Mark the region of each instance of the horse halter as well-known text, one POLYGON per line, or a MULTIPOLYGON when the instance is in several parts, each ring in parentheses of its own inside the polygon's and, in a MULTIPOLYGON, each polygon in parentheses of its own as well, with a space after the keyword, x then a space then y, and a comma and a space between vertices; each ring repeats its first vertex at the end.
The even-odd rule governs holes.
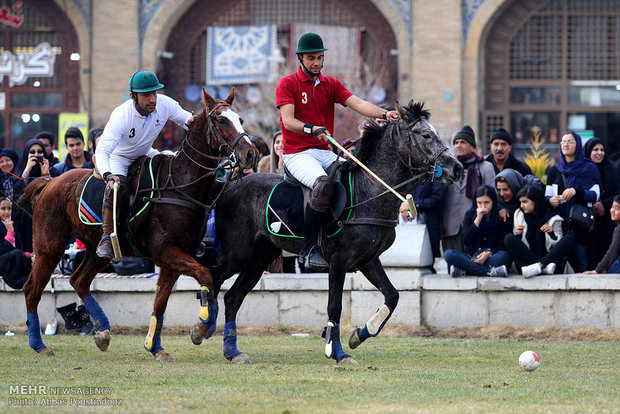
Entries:
MULTIPOLYGON (((430 176, 432 182, 435 178, 439 178, 443 173, 442 167, 437 164, 437 160, 444 152, 448 151, 448 147, 446 146, 431 158, 428 158, 422 154, 416 156, 404 141, 401 134, 399 122, 395 127, 397 136, 407 151, 409 156, 409 162, 405 163, 399 156, 399 158, 408 168, 413 173, 417 171, 425 172, 423 168, 417 168, 411 167, 411 158, 419 165, 421 165, 427 168, 426 174, 430 176)), ((421 146, 416 134, 411 134, 415 147, 420 148, 421 146)), ((418 120, 412 124, 408 125, 406 129, 410 129, 421 121, 418 117, 418 120)), ((394 130, 392 129, 392 135, 394 130)))

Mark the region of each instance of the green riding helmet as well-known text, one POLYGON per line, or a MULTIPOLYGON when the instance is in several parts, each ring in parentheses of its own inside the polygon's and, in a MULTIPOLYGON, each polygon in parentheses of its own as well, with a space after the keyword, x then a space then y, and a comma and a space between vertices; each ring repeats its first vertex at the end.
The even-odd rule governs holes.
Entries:
POLYGON ((129 92, 150 92, 158 90, 164 88, 164 85, 160 83, 156 75, 149 71, 138 71, 132 75, 129 81, 129 92))
POLYGON ((319 35, 315 33, 310 32, 304 34, 299 38, 297 51, 294 53, 298 54, 316 52, 325 51, 329 49, 324 48, 322 39, 319 35))

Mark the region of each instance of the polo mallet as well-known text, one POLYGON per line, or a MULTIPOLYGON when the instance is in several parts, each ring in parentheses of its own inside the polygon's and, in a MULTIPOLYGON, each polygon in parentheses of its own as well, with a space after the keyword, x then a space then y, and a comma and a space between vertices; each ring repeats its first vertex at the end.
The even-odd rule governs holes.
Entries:
POLYGON ((332 137, 328 135, 328 140, 351 159, 355 162, 373 177, 376 181, 382 185, 391 192, 403 202, 407 203, 408 205, 411 216, 414 218, 418 215, 417 210, 413 201, 411 194, 407 194, 406 198, 404 197, 392 188, 379 177, 374 173, 346 149, 342 146, 332 137))
POLYGON ((117 206, 117 201, 118 183, 115 182, 113 186, 113 231, 110 235, 110 238, 113 249, 116 262, 120 262, 123 259, 118 239, 117 230, 117 216, 116 212, 117 206))

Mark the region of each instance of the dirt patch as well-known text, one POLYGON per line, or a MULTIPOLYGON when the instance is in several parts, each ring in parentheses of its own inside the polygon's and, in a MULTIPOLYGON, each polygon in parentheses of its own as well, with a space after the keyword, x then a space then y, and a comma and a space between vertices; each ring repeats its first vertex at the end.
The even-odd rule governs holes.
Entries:
MULTIPOLYGON (((620 341, 620 330, 588 328, 565 329, 549 327, 545 328, 532 328, 515 325, 493 325, 470 328, 440 328, 429 326, 412 327, 400 324, 387 324, 380 334, 384 336, 401 336, 439 338, 461 338, 498 339, 531 339, 554 340, 603 341, 620 341)), ((237 330, 240 336, 289 336, 295 333, 307 333, 311 335, 320 335, 323 329, 311 330, 301 327, 287 327, 282 325, 248 326, 240 325, 237 330)), ((147 326, 132 327, 124 326, 112 326, 113 335, 146 335, 148 330, 147 326)), ((163 326, 162 335, 187 335, 190 327, 181 325, 163 326)), ((0 325, 0 332, 4 333, 8 329, 18 334, 27 334, 26 324, 22 324, 18 326, 10 326, 0 325)), ((343 336, 348 335, 354 328, 349 322, 341 325, 341 332, 343 336)), ((64 334, 64 326, 60 325, 58 329, 58 334, 64 334)), ((224 330, 220 327, 215 335, 222 335, 224 330)))

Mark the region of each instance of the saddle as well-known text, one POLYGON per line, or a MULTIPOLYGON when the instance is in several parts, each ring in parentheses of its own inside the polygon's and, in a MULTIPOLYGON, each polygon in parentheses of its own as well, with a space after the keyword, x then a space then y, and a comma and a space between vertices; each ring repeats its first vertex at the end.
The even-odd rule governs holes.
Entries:
MULTIPOLYGON (((305 207, 308 202, 311 190, 303 185, 288 172, 285 167, 285 175, 282 181, 278 182, 271 190, 266 207, 267 229, 271 234, 281 237, 303 238, 304 215, 305 207)), ((329 167, 327 172, 331 176, 336 187, 330 206, 326 214, 327 223, 324 234, 328 237, 334 237, 342 228, 342 222, 347 220, 351 214, 351 210, 345 211, 346 205, 351 206, 353 200, 351 170, 344 173, 334 163, 329 167)))
MULTIPOLYGON (((157 184, 158 171, 162 161, 168 156, 159 154, 153 158, 145 156, 139 157, 131 166, 128 172, 128 191, 131 191, 129 214, 125 216, 125 221, 121 216, 118 223, 130 222, 143 213, 150 203, 147 199, 153 197, 157 184), (149 193, 148 197, 136 197, 141 190, 147 190, 145 196, 149 193)), ((87 175, 82 180, 84 181, 79 199, 78 210, 78 216, 83 224, 90 225, 101 226, 103 214, 103 201, 106 184, 100 177, 96 171, 87 175)))

